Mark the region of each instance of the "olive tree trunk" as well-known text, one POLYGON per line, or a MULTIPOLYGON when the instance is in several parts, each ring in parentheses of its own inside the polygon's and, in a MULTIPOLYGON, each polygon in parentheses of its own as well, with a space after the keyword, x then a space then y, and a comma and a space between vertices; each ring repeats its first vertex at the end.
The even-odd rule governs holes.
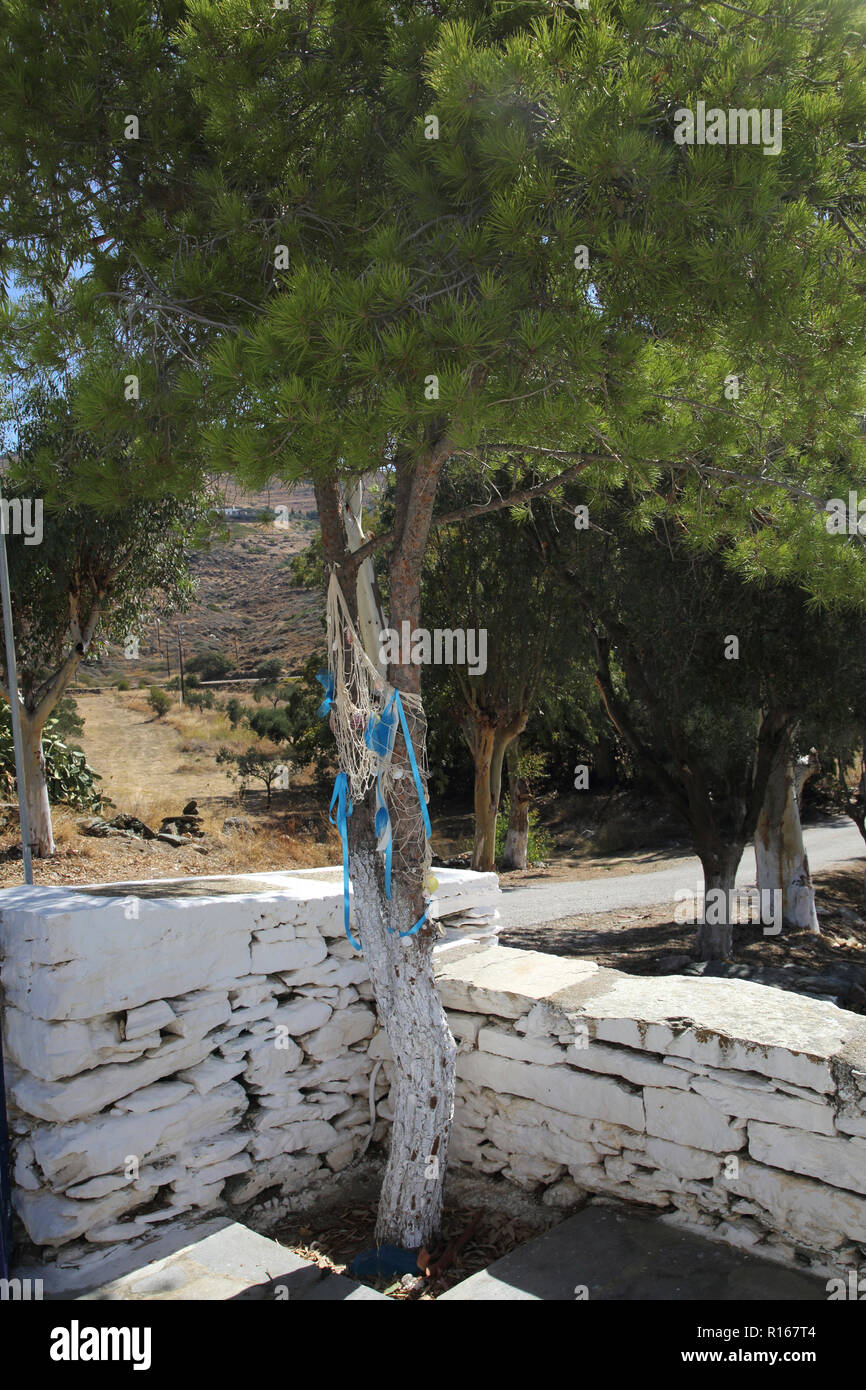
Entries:
POLYGON ((509 778, 509 824, 506 832, 502 862, 502 870, 526 870, 529 832, 529 816, 532 799, 529 783, 519 775, 518 742, 515 738, 509 747, 506 756, 509 778))
POLYGON ((790 748, 785 746, 774 761, 755 835, 755 848, 758 890, 772 892, 775 911, 775 895, 780 893, 782 898, 782 921, 784 926, 819 933, 820 929, 816 910, 814 889, 804 844, 799 808, 800 797, 806 781, 820 770, 820 764, 814 750, 805 758, 792 762, 790 748))
POLYGON ((474 731, 474 795, 473 800, 475 823, 473 854, 471 863, 474 870, 488 870, 493 868, 495 860, 495 844, 499 794, 498 787, 494 792, 493 777, 495 738, 495 730, 490 724, 479 724, 474 731))
POLYGON ((527 711, 509 712, 505 718, 498 720, 475 708, 469 708, 464 717, 464 727, 474 761, 474 792, 475 836, 471 868, 477 871, 492 871, 495 867, 496 825, 500 806, 503 763, 508 748, 524 729, 528 718, 527 711))
POLYGON ((26 800, 30 824, 31 852, 34 858, 45 858, 55 853, 46 775, 46 766, 42 746, 42 732, 49 717, 65 694, 89 648, 100 616, 104 594, 100 593, 91 605, 85 621, 81 621, 77 608, 73 612, 72 627, 79 640, 67 651, 60 664, 49 678, 43 681, 38 690, 23 697, 19 691, 11 692, 5 672, 0 690, 8 702, 14 694, 18 701, 21 722, 26 800))
POLYGON ((703 921, 699 924, 696 943, 697 957, 701 960, 730 960, 733 952, 734 898, 736 875, 744 845, 697 846, 704 873, 704 900, 703 921))
POLYGON ((37 858, 49 857, 55 853, 46 775, 46 766, 42 748, 42 723, 25 709, 21 707, 21 720, 24 773, 32 855, 37 858))

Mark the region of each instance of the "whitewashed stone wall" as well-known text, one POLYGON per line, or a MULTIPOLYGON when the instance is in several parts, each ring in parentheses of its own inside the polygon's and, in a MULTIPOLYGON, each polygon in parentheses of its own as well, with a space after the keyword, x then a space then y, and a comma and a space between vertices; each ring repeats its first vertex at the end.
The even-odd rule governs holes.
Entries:
MULTIPOLYGON (((325 869, 308 874, 266 874, 83 890, 24 887, 0 893, 0 944, 5 1065, 14 1159, 14 1205, 32 1242, 56 1248, 81 1240, 102 1247, 146 1236, 168 1221, 222 1204, 240 1204, 273 1187, 290 1194, 325 1180, 348 1166, 366 1145, 371 1129, 371 1039, 378 1027, 364 962, 344 936, 341 872, 325 869)), ((447 940, 467 914, 480 934, 488 930, 486 903, 500 894, 495 876, 444 870, 431 914, 442 916, 447 940)), ((389 1085, 380 1073, 372 1097, 382 1099, 389 1085)))
POLYGON ((866 1018, 821 1001, 733 979, 629 976, 584 962, 495 947, 478 949, 440 970, 439 982, 459 1045, 459 1094, 451 1159, 541 1191, 546 1202, 568 1204, 585 1191, 650 1204, 671 1221, 783 1262, 812 1264, 818 1270, 863 1266, 866 1255, 866 1018))
MULTIPOLYGON (((105 1247, 147 1235, 180 1215, 242 1203, 275 1186, 291 1197, 350 1165, 370 1138, 370 1084, 376 1104, 375 1139, 387 1139, 391 1069, 387 1040, 377 1025, 364 964, 343 936, 341 883, 331 870, 312 875, 266 875, 234 881, 232 896, 160 898, 85 897, 65 889, 19 889, 0 896, 4 1030, 18 1213, 34 1243, 57 1248, 105 1247)), ((467 941, 452 926, 437 953, 439 983, 459 1046, 457 1107, 450 1162, 504 1177, 564 1206, 590 1191, 650 1205, 669 1220, 782 1260, 832 1269, 866 1260, 866 1019, 823 1002, 732 979, 632 977, 585 962, 467 941)), ((495 878, 442 873, 440 915, 474 910, 464 885, 475 879, 475 903, 491 900, 495 878)))

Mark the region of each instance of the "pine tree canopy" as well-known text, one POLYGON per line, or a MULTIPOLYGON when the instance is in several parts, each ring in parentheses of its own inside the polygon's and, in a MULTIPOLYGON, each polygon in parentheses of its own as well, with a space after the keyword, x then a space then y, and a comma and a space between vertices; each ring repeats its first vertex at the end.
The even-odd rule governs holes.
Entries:
POLYGON ((516 482, 578 476, 589 497, 628 487, 638 527, 672 508, 695 545, 728 536, 730 561, 751 576, 795 577, 826 602, 866 598, 861 536, 829 533, 822 507, 863 481, 863 348, 866 313, 866 70, 862 10, 847 1, 763 0, 741 5, 592 1, 591 6, 451 0, 428 6, 372 0, 170 0, 165 4, 60 0, 45 12, 12 0, 0 19, 0 169, 6 225, 2 264, 30 296, 7 310, 5 337, 43 355, 76 353, 80 366, 79 417, 97 439, 133 429, 140 456, 165 477, 206 464, 246 479, 357 476, 386 465, 408 475, 419 458, 436 453, 477 476, 505 468, 516 482), (91 324, 116 315, 116 351, 87 350, 91 324), (125 398, 128 375, 138 377, 139 396, 125 398))

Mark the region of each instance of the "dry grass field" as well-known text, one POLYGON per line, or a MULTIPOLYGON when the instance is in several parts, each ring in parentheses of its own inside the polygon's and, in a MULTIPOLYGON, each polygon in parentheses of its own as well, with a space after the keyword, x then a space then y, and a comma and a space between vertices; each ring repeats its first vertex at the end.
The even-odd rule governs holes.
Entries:
MULTIPOLYGON (((249 729, 234 730, 221 709, 197 711, 175 704, 163 719, 157 719, 141 691, 121 692, 109 688, 97 694, 79 695, 76 703, 85 728, 79 740, 89 762, 102 777, 101 789, 114 805, 106 814, 133 814, 157 831, 163 818, 180 814, 187 801, 197 800, 205 837, 201 842, 174 847, 164 842, 121 837, 101 839, 80 834, 82 813, 63 806, 52 808, 57 854, 53 859, 33 864, 36 883, 91 882, 315 867, 338 862, 339 842, 323 810, 323 795, 308 776, 298 776, 286 791, 274 791, 271 809, 266 807, 264 793, 251 788, 242 801, 223 767, 215 762, 220 745, 244 748, 257 742, 249 729), (244 816, 256 830, 251 836, 222 832, 226 817, 244 816)), ((17 836, 8 833, 0 842, 0 884, 7 886, 21 881, 21 862, 11 848, 17 836)))

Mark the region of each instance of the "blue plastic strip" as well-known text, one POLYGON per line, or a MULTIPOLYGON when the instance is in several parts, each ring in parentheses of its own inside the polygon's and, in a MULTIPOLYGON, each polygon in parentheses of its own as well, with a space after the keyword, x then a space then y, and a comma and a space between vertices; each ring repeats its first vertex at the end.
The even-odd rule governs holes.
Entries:
POLYGON ((414 925, 407 931, 397 933, 401 937, 406 937, 414 935, 420 928, 426 919, 429 911, 429 905, 424 911, 424 912, 414 925))
MULTIPOLYGON (((395 690, 394 697, 400 720, 408 756, 422 813, 426 836, 429 840, 432 832, 423 788, 412 742, 399 692, 395 690)), ((416 930, 418 924, 412 930, 416 930)))
MULTIPOLYGON (((399 691, 395 689, 379 717, 371 716, 364 734, 365 744, 382 760, 393 750, 396 733, 396 722, 392 709, 396 707, 418 798, 427 839, 431 834, 431 827, 420 774, 399 691)), ((352 804, 348 792, 348 779, 345 771, 337 774, 329 810, 329 821, 339 829, 342 848, 344 896, 344 924, 346 936, 355 949, 362 951, 361 943, 354 938, 350 929, 350 887, 347 819, 352 813, 352 804), (331 815, 336 803, 337 820, 331 815)), ((393 841, 390 817, 381 789, 380 774, 376 774, 377 806, 375 821, 377 846, 384 854, 386 898, 391 899, 391 886, 393 841)), ((319 717, 327 717, 333 704, 334 690, 333 675, 321 671, 316 678, 324 687, 325 697, 318 710, 319 717)), ((429 905, 408 931, 397 933, 401 937, 413 936, 427 919, 429 905)), ((395 929, 387 928, 392 935, 395 929)))
POLYGON ((343 866, 344 906, 344 924, 346 936, 355 949, 362 951, 362 946, 352 935, 350 928, 350 888, 347 819, 352 813, 352 805, 348 793, 348 781, 346 772, 339 772, 336 778, 329 810, 329 822, 338 828, 341 837, 343 866), (337 808, 337 820, 331 814, 336 802, 337 808))
POLYGON ((396 718, 392 712, 396 694, 396 690, 390 698, 380 716, 371 715, 364 734, 366 744, 379 758, 386 758, 392 750, 396 733, 396 718))
POLYGON ((333 703, 334 689, 334 683, 333 676, 328 672, 318 672, 316 678, 324 687, 325 697, 317 711, 318 717, 324 718, 329 714, 333 703))
POLYGON ((380 780, 381 776, 381 771, 376 778, 377 806, 375 821, 375 831, 377 838, 377 848, 385 855, 385 889, 387 900, 391 899, 391 873, 393 838, 390 816, 381 788, 380 780))

